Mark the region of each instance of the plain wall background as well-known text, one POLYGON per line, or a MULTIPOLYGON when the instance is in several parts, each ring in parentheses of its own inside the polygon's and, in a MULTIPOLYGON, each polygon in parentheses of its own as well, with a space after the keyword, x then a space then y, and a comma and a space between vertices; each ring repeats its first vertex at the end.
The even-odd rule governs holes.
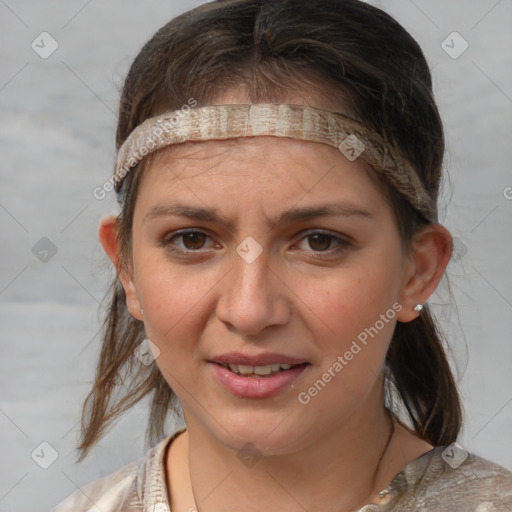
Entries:
MULTIPOLYGON (((99 219, 117 209, 112 192, 101 202, 91 192, 111 176, 115 156, 114 137, 119 90, 127 69, 143 43, 170 18, 202 2, 158 0, 133 1, 91 0, 56 1, 4 0, 0 2, 0 140, 1 162, 0 211, 0 337, 0 427, 2 447, 0 470, 0 511, 47 511, 76 489, 143 455, 147 410, 144 403, 126 415, 80 466, 75 464, 81 406, 92 382, 99 348, 101 304, 113 272, 96 237, 99 219), (58 452, 58 459, 45 471, 30 456, 45 441, 58 452), (49 238, 58 251, 45 262, 39 260, 36 248, 50 247, 43 237, 49 238), (30 47, 34 39, 39 52, 50 51, 52 42, 40 32, 47 31, 59 46, 46 60, 30 47)), ((512 146, 510 142, 512 114, 511 53, 512 3, 508 0, 385 0, 373 3, 385 9, 409 30, 421 45, 432 68, 436 95, 447 134, 448 150, 445 166, 451 176, 440 218, 456 239, 456 254, 448 269, 458 306, 458 318, 442 290, 430 301, 446 324, 466 410, 466 424, 459 442, 468 450, 512 469, 512 381, 510 365, 512 358, 512 235, 512 146), (450 36, 443 50, 442 43, 455 30, 470 45, 460 57, 452 58, 465 44, 458 36, 450 36)), ((43 444, 44 459, 49 462, 52 451, 43 444)))

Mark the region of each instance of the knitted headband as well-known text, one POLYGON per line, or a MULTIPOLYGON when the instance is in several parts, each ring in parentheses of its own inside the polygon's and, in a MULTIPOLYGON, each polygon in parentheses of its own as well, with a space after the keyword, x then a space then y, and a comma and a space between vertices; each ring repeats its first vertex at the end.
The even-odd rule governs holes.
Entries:
POLYGON ((166 146, 191 141, 223 140, 244 137, 264 136, 287 137, 292 139, 322 143, 337 148, 351 161, 361 157, 375 170, 383 174, 396 190, 419 212, 430 222, 437 223, 437 206, 424 187, 414 168, 404 157, 398 149, 387 144, 382 137, 348 116, 307 106, 263 104, 231 104, 191 108, 187 105, 181 109, 148 119, 134 129, 119 150, 114 173, 114 183, 121 202, 125 199, 121 190, 123 180, 130 170, 141 162, 145 156, 166 146))

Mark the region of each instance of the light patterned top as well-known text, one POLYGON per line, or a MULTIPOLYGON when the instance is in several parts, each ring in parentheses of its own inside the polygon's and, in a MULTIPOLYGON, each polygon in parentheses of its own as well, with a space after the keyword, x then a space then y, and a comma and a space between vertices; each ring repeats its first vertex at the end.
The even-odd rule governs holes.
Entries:
MULTIPOLYGON (((396 475, 389 486, 381 492, 382 499, 380 504, 369 504, 362 507, 358 512, 497 512, 512 512, 512 472, 492 462, 470 453, 463 462, 455 460, 458 454, 446 446, 439 446, 417 458, 396 475)), ((154 512, 170 512, 165 463, 167 450, 170 444, 185 428, 162 440, 137 461, 130 463, 113 473, 91 483, 75 492, 50 512, 154 512)))

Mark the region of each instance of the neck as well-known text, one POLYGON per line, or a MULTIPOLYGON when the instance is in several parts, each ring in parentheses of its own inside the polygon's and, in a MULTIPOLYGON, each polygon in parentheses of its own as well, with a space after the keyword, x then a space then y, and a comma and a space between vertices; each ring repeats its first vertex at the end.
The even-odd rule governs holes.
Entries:
POLYGON ((384 407, 376 410, 373 414, 359 415, 335 429, 327 436, 312 440, 310 444, 291 454, 264 457, 250 467, 241 464, 236 452, 221 445, 198 424, 188 421, 188 434, 183 445, 183 453, 187 452, 190 479, 187 493, 181 488, 182 495, 188 495, 188 502, 171 510, 185 511, 193 507, 200 512, 218 511, 231 512, 242 510, 249 512, 282 509, 294 512, 329 510, 344 512, 356 510, 368 503, 378 502, 378 493, 387 486, 396 473, 396 466, 388 465, 390 450, 393 444, 393 422, 384 407))

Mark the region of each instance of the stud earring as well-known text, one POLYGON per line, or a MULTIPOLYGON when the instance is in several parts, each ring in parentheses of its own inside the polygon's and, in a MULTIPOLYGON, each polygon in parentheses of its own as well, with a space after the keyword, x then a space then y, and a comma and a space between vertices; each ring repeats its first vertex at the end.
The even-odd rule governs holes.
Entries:
POLYGON ((414 307, 414 311, 420 313, 420 315, 424 307, 422 304, 419 304, 414 307))
POLYGON ((144 312, 142 307, 140 307, 140 311, 141 315, 144 315, 144 312))

